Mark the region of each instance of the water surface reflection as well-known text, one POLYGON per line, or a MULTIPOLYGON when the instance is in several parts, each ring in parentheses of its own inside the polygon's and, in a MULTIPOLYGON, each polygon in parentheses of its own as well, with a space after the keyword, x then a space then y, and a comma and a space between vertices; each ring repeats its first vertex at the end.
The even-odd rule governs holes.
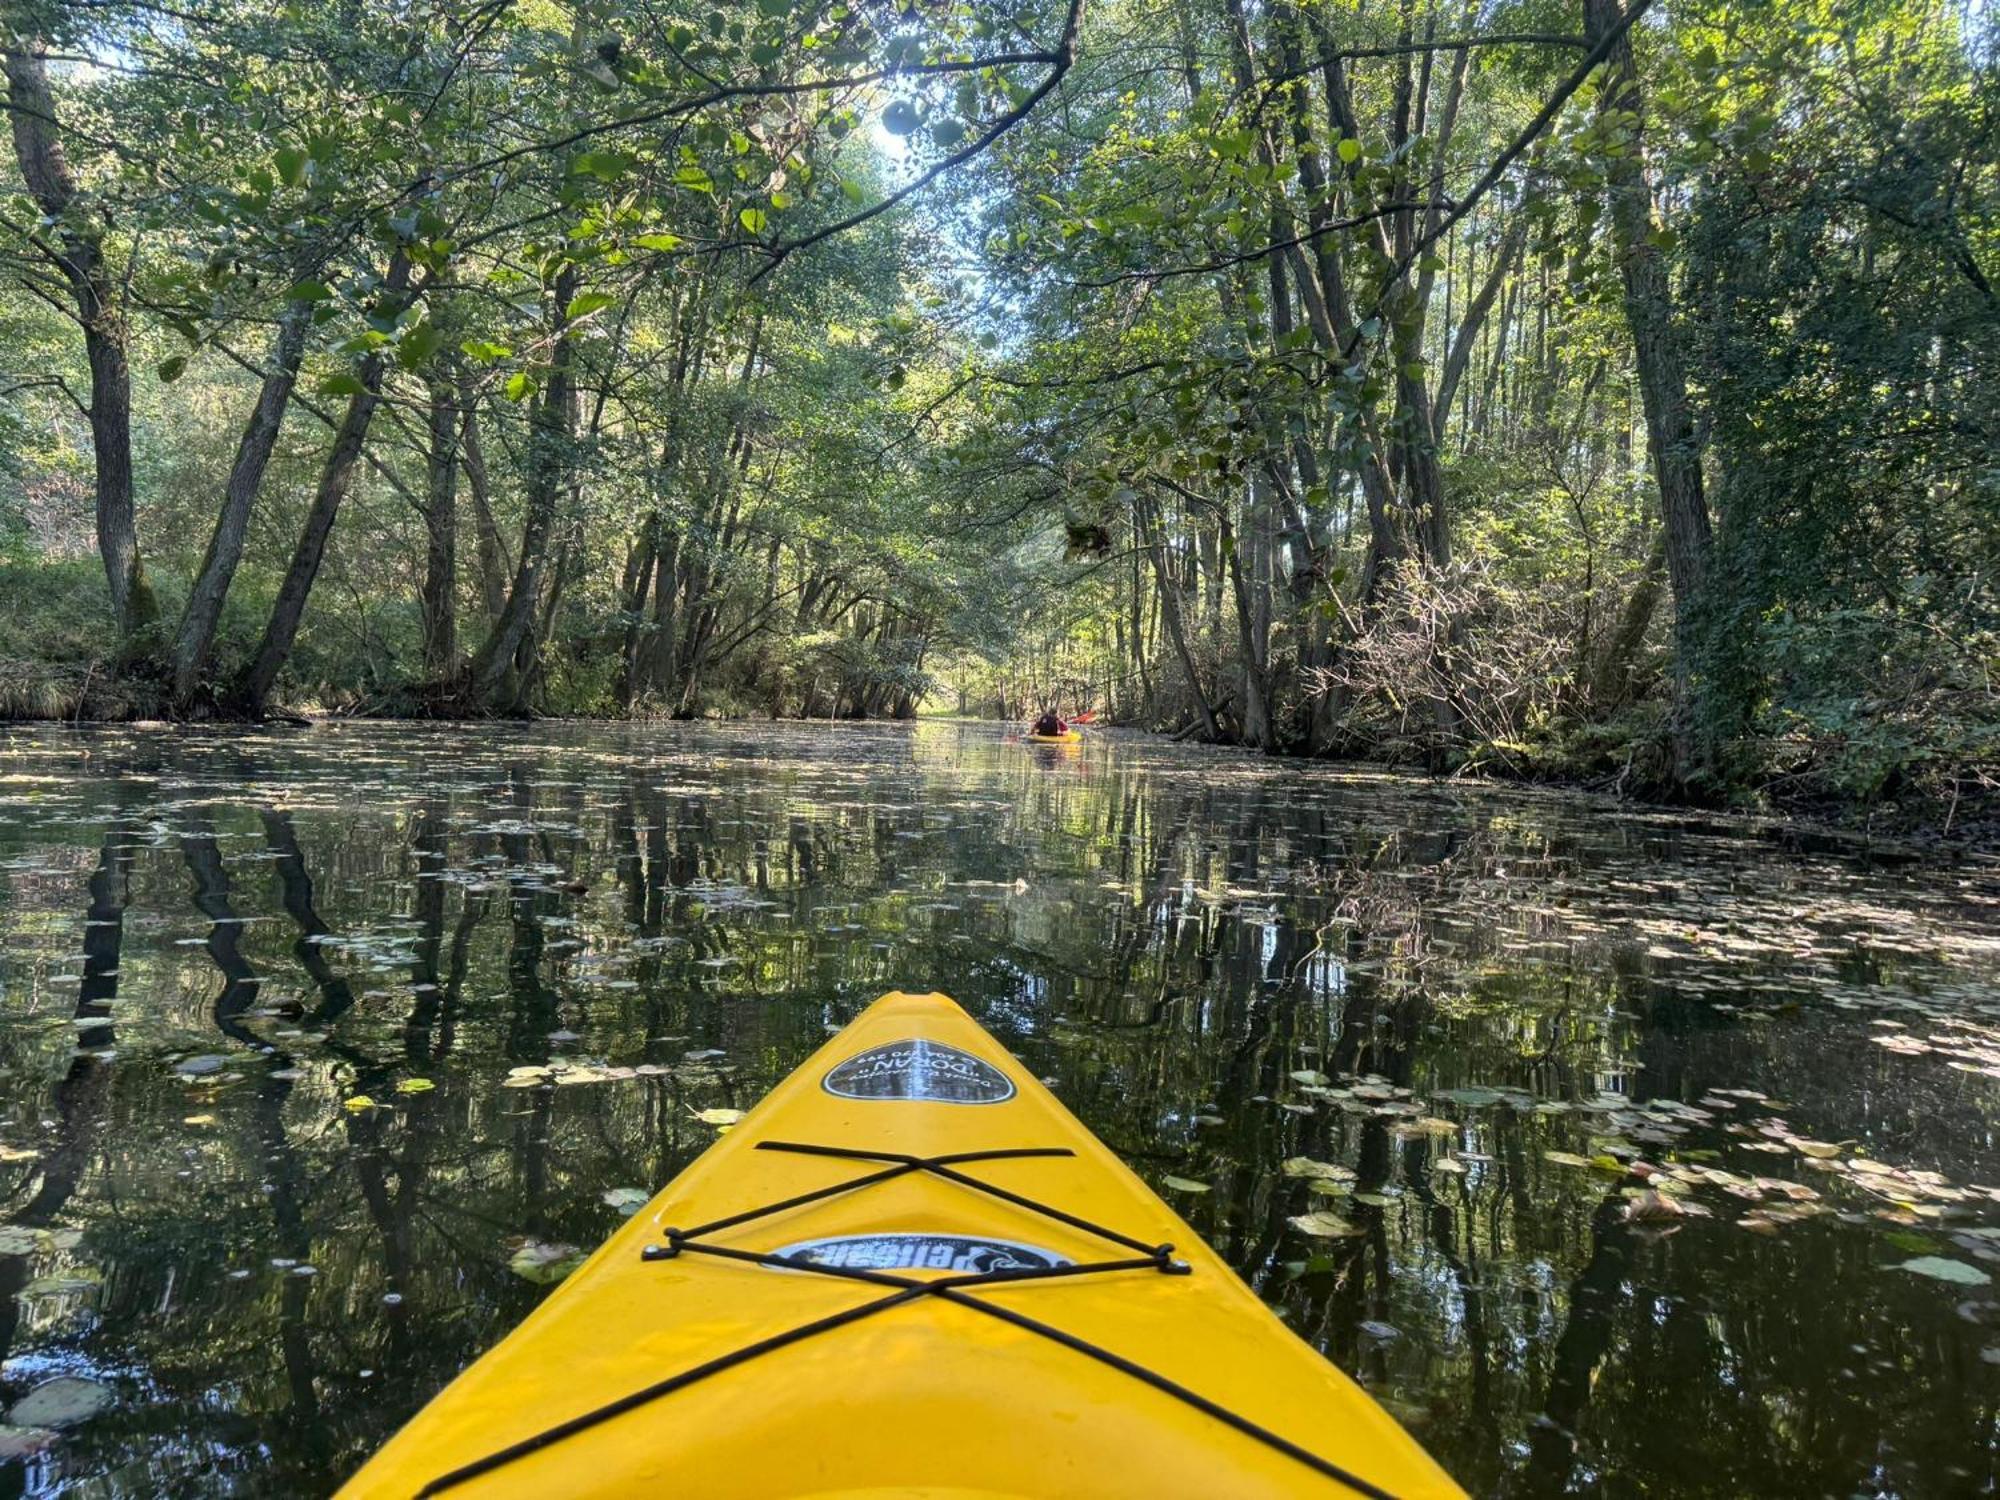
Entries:
POLYGON ((622 1189, 655 1189, 714 1138, 702 1112, 745 1107, 883 988, 951 990, 1207 1234, 1302 1334, 1365 1382, 1478 1494, 1949 1495, 1993 1488, 2000 1375, 2000 1170, 1993 1134, 2000 1075, 2000 880, 1792 847, 1779 837, 1558 796, 1436 785, 1115 738, 1060 752, 1007 743, 996 727, 336 727, 256 736, 16 729, 0 738, 0 1376, 11 1401, 59 1377, 116 1402, 65 1431, 0 1431, 7 1492, 114 1496, 319 1494, 546 1291, 510 1266, 524 1247, 589 1246, 617 1223, 622 1189))

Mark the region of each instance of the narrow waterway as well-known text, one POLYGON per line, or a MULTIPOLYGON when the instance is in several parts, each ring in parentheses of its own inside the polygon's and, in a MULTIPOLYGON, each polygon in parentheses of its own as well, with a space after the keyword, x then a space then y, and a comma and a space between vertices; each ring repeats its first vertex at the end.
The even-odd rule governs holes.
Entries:
POLYGON ((338 726, 257 734, 12 728, 0 741, 0 1494, 140 1496, 318 1495, 535 1304, 574 1247, 590 1247, 838 1026, 886 988, 943 989, 957 997, 1208 1237, 1299 1332, 1366 1385, 1477 1495, 1942 1496, 1992 1492, 2000 1411, 2000 875, 1865 858, 1782 835, 1574 798, 1307 767, 1120 736, 1040 748, 993 726, 338 726))

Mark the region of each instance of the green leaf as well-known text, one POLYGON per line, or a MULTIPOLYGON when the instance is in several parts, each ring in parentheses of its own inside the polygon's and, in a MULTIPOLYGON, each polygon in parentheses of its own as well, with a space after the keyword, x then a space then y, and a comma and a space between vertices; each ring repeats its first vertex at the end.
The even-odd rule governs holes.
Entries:
POLYGON ((320 394, 330 396, 357 396, 364 392, 365 386, 362 380, 352 372, 340 372, 327 377, 320 382, 317 388, 320 394))
POLYGON ((294 284, 286 293, 287 299, 292 301, 315 302, 331 300, 335 294, 323 281, 305 280, 294 284))
POLYGON ((184 372, 188 362, 186 356, 176 355, 163 360, 157 368, 158 377, 164 383, 174 383, 184 372))
POLYGON ((1313 1237, 1336 1238, 1359 1235, 1365 1231, 1339 1215, 1330 1211, 1319 1210, 1289 1218, 1288 1222, 1295 1228, 1313 1237))
POLYGON ((282 181, 288 186, 297 187, 303 182, 307 163, 309 159, 307 151, 297 147, 283 146, 273 151, 273 160, 282 181))
POLYGON ((460 349, 469 357, 483 364, 493 364, 510 355, 513 351, 509 346, 485 340, 467 339, 461 343, 460 349))
POLYGON ((1351 165, 1360 159, 1362 152, 1361 142, 1351 137, 1340 141, 1335 149, 1341 162, 1351 165))
POLYGON ((566 311, 566 321, 575 322, 593 313, 617 304, 620 299, 616 294, 599 291, 581 293, 572 299, 566 311))
POLYGON ((670 252, 678 249, 683 242, 680 236, 669 233, 648 233, 636 237, 632 242, 636 248, 665 252, 670 252))
POLYGON ((519 402, 527 398, 535 388, 535 381, 525 373, 517 372, 508 379, 504 388, 505 395, 510 401, 519 402))
POLYGON ((963 140, 967 133, 965 125, 956 119, 940 118, 931 123, 931 136, 936 145, 942 149, 950 150, 958 146, 963 140))
POLYGON ((1965 1286, 1981 1286, 1989 1284, 1991 1278, 1987 1273, 1966 1262, 1939 1256, 1921 1256, 1899 1263, 1893 1268, 1907 1271, 1933 1279, 1965 1286))
POLYGON ((398 363, 404 370, 415 370, 428 361, 442 343, 442 333, 427 318, 405 330, 398 342, 396 353, 398 363))
POLYGON ((768 222, 767 214, 762 210, 754 207, 746 207, 739 212, 738 219, 744 229, 753 236, 763 232, 768 222))
POLYGON ((578 156, 571 164, 572 174, 591 176, 605 182, 613 181, 623 174, 626 164, 625 157, 613 152, 587 152, 578 156))
POLYGON ((916 106, 907 100, 895 100, 885 107, 881 116, 883 127, 895 136, 907 136, 916 130, 921 122, 916 106))
POLYGON ((675 181, 678 186, 694 191, 706 193, 713 193, 713 182, 708 172, 698 166, 683 166, 676 172, 675 181))

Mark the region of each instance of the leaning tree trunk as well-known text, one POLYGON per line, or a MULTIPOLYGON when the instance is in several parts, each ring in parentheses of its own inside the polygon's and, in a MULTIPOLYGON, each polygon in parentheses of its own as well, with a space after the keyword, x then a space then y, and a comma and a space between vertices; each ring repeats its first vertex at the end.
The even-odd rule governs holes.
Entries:
POLYGON ((573 452, 572 347, 568 335, 568 309, 574 297, 576 276, 572 267, 562 270, 554 287, 554 342, 549 374, 532 416, 526 493, 527 505, 520 555, 507 601, 470 666, 469 685, 473 699, 484 706, 518 707, 518 693, 502 691, 513 672, 516 653, 532 627, 558 501, 567 486, 573 452))
POLYGON ((280 315, 271 361, 240 442, 225 488, 223 503, 202 564, 194 581, 170 654, 174 698, 185 707, 200 687, 222 609, 244 549, 250 516, 288 407, 303 354, 311 313, 310 303, 290 301, 280 315))
POLYGON ((39 38, 19 38, 3 52, 11 130, 21 177, 41 212, 55 225, 60 244, 40 246, 71 288, 84 338, 91 379, 91 400, 88 413, 93 445, 97 537, 119 633, 128 639, 157 620, 159 610, 138 546, 133 488, 130 379, 126 326, 116 284, 103 254, 104 221, 81 192, 67 162, 46 69, 46 44, 39 38))
MULTIPOLYGON (((371 354, 363 360, 359 376, 362 388, 352 396, 323 465, 315 495, 255 655, 237 685, 237 698, 251 713, 262 713, 278 676, 290 655, 338 513, 351 485, 373 415, 379 405, 387 366, 381 354, 371 354)), ((399 296, 408 285, 412 263, 400 248, 391 261, 384 288, 389 296, 399 296)))

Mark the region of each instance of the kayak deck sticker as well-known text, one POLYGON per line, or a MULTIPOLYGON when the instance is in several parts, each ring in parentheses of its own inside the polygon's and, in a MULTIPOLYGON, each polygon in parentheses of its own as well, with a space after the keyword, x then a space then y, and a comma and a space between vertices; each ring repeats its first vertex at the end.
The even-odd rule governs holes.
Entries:
POLYGON ((1069 1265, 1070 1260, 1050 1250, 1009 1241, 945 1233, 892 1232, 843 1236, 796 1243, 771 1253, 774 1257, 822 1266, 874 1270, 938 1270, 956 1273, 984 1274, 996 1271, 1048 1270, 1069 1265))
POLYGON ((917 1037, 871 1048, 837 1063, 822 1079, 824 1091, 839 1097, 864 1100, 910 1100, 974 1105, 1000 1103, 1015 1097, 1013 1080, 983 1059, 944 1044, 917 1037))

